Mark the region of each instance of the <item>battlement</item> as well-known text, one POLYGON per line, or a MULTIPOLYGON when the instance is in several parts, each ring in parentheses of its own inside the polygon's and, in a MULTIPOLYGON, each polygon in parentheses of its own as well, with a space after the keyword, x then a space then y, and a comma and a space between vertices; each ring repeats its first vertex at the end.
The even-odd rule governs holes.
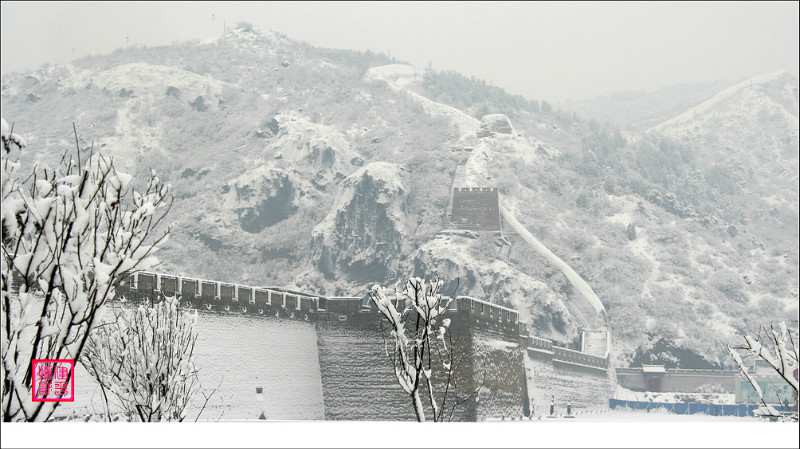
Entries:
POLYGON ((557 346, 553 342, 549 340, 528 335, 522 335, 522 338, 526 344, 526 348, 530 356, 542 359, 548 359, 555 363, 568 364, 579 367, 597 369, 605 372, 609 366, 609 359, 588 353, 574 350, 557 346))
POLYGON ((493 187, 455 187, 453 188, 454 192, 497 192, 499 188, 493 187))
POLYGON ((284 317, 309 320, 313 314, 325 311, 324 304, 320 308, 320 297, 282 288, 249 286, 219 281, 170 275, 148 272, 136 272, 126 277, 116 290, 116 300, 137 304, 144 301, 159 301, 168 296, 179 298, 181 306, 210 311, 247 313, 263 315, 268 314, 284 317))
MULTIPOLYGON (((368 296, 327 297, 279 287, 258 287, 213 280, 140 271, 126 276, 117 288, 115 301, 136 304, 148 301, 159 301, 166 297, 178 297, 182 307, 219 312, 265 315, 309 321, 348 321, 352 324, 373 324, 380 319, 376 308, 368 296)), ((532 354, 544 355, 554 361, 602 369, 608 369, 608 358, 587 352, 576 351, 555 346, 552 341, 530 335, 527 324, 519 319, 519 311, 479 299, 464 295, 455 297, 448 307, 447 317, 470 328, 494 330, 499 332, 508 341, 519 341, 532 354)), ((676 375, 717 374, 706 370, 669 370, 676 375)), ((619 374, 633 374, 641 371, 635 369, 619 369, 619 374)), ((399 299, 396 308, 405 309, 405 299, 399 299)), ((22 279, 17 276, 12 279, 12 285, 19 285, 22 279)), ((718 372, 725 376, 729 372, 718 372)))
MULTIPOLYGON (((368 296, 326 296, 277 287, 245 285, 201 278, 150 272, 136 272, 125 277, 117 288, 115 301, 133 306, 175 296, 182 307, 207 311, 199 331, 208 351, 200 357, 204 374, 213 378, 234 363, 242 364, 250 377, 262 372, 263 365, 242 363, 243 352, 231 353, 229 347, 279 354, 283 362, 296 360, 295 350, 305 351, 313 361, 312 373, 305 363, 290 375, 304 382, 302 387, 286 388, 278 382, 270 389, 272 397, 292 403, 309 391, 319 391, 318 399, 308 400, 303 412, 330 420, 415 419, 407 406, 407 396, 395 382, 392 366, 381 343, 381 316, 368 296), (280 332, 283 340, 305 342, 300 346, 253 345, 253 331, 259 335, 280 332)), ((570 401, 575 407, 598 408, 607 406, 614 382, 609 374, 607 358, 556 346, 552 341, 530 335, 528 325, 519 319, 519 311, 468 296, 456 296, 449 305, 445 317, 450 318, 454 349, 465 358, 454 374, 464 392, 480 387, 480 393, 460 405, 453 419, 459 421, 478 421, 503 417, 541 415, 554 395, 558 401, 570 401)), ((226 379, 222 387, 226 399, 218 404, 226 410, 241 410, 241 419, 255 419, 260 404, 253 402, 252 391, 269 384, 265 379, 255 382, 226 379)), ((398 308, 404 308, 403 300, 398 297, 398 308)))

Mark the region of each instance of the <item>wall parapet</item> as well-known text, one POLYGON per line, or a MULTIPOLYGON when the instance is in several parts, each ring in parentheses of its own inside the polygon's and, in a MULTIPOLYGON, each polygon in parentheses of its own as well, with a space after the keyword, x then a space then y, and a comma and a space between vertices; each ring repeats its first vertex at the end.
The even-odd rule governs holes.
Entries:
MULTIPOLYGON (((368 313, 377 315, 377 311, 367 295, 360 297, 326 297, 278 287, 260 287, 213 280, 142 271, 130 274, 117 288, 117 297, 135 303, 146 300, 160 300, 166 296, 178 296, 183 307, 203 309, 211 311, 248 313, 306 320, 316 319, 348 321, 347 315, 368 313)), ((549 340, 529 335, 526 323, 519 321, 519 312, 513 309, 468 296, 456 296, 449 306, 449 312, 465 318, 471 323, 482 328, 499 330, 509 336, 526 342, 529 350, 550 355, 554 361, 607 370, 609 364, 608 359, 582 352, 556 346, 549 340)), ((372 320, 360 319, 359 323, 372 320)), ((628 371, 617 371, 623 375, 628 371)), ((692 370, 680 370, 687 373, 692 370)))
MULTIPOLYGON (((355 314, 378 314, 367 295, 360 297, 327 297, 279 287, 260 287, 200 278, 141 271, 127 275, 117 287, 115 301, 137 304, 146 301, 159 301, 166 297, 177 296, 182 307, 202 309, 209 311, 266 315, 300 320, 352 321, 346 317, 355 314)), ((456 296, 447 310, 453 315, 468 319, 470 326, 497 330, 522 343, 528 350, 552 355, 554 361, 605 369, 610 365, 608 359, 578 351, 555 346, 552 341, 530 335, 526 323, 519 320, 519 312, 513 309, 468 296, 456 296)), ((730 375, 736 371, 707 370, 685 370, 668 370, 676 375, 709 374, 730 375)), ((633 374, 641 372, 634 368, 619 368, 617 374, 633 374)), ((370 322, 374 320, 365 318, 355 321, 370 322)), ((12 279, 12 284, 17 284, 22 280, 12 279)))
MULTIPOLYGON (((735 376, 739 374, 739 371, 735 370, 702 369, 688 369, 673 368, 665 370, 667 375, 680 376, 691 376, 695 375, 712 376, 735 376)), ((641 375, 643 372, 641 367, 632 367, 630 368, 616 368, 615 370, 618 375, 641 375)))
POLYGON ((266 314, 284 318, 310 320, 313 314, 326 311, 320 305, 320 297, 293 290, 276 287, 258 287, 205 279, 170 275, 142 271, 129 274, 116 288, 115 301, 137 304, 146 301, 159 301, 166 297, 178 297, 181 307, 201 309, 212 311, 265 315, 266 314))
POLYGON ((473 187, 463 186, 461 187, 453 187, 454 192, 494 192, 498 191, 498 187, 473 187))

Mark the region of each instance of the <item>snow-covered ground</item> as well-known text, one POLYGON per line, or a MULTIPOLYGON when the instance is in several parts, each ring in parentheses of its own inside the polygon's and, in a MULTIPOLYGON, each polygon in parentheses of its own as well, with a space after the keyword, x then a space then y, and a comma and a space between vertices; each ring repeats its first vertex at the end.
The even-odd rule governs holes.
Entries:
POLYGON ((656 409, 649 411, 638 410, 608 409, 610 410, 586 411, 573 411, 573 418, 567 418, 563 412, 555 414, 553 418, 545 416, 531 419, 526 418, 511 420, 494 419, 489 421, 516 422, 520 423, 539 422, 555 423, 574 422, 635 422, 668 423, 715 422, 760 422, 760 419, 752 417, 722 416, 717 416, 698 413, 689 415, 675 414, 663 409, 656 409))
MULTIPOLYGON (((699 414, 684 415, 671 413, 664 409, 657 409, 649 412, 643 411, 616 410, 594 413, 577 413, 573 419, 577 421, 583 421, 606 422, 610 421, 623 422, 643 422, 676 423, 707 422, 728 422, 732 421, 739 422, 752 422, 757 420, 752 417, 722 416, 716 416, 704 414, 699 414)), ((570 418, 559 417, 552 420, 569 420, 570 418)))
POLYGON ((617 385, 617 389, 614 398, 629 401, 637 401, 661 403, 673 403, 686 402, 687 399, 700 403, 725 404, 731 405, 736 403, 736 395, 732 393, 713 393, 667 392, 638 392, 627 389, 617 385))

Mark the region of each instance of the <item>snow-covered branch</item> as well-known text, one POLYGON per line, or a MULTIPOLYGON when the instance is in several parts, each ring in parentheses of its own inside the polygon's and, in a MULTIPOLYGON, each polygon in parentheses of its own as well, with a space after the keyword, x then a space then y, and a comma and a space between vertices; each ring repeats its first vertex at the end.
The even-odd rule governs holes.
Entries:
POLYGON ((23 182, 18 177, 19 162, 15 152, 25 148, 25 141, 10 130, 7 122, 2 120, 2 227, 3 233, 1 261, 2 291, 2 420, 45 421, 52 415, 59 402, 31 402, 31 367, 33 359, 78 359, 103 305, 114 296, 115 288, 128 272, 151 269, 157 262, 154 254, 167 237, 170 227, 155 236, 155 230, 170 208, 169 186, 163 184, 153 172, 143 191, 136 191, 131 185, 131 176, 116 170, 113 159, 97 154, 82 164, 65 156, 57 169, 34 169, 32 175, 23 182))
POLYGON ((442 318, 453 299, 438 293, 444 282, 438 279, 428 282, 419 278, 410 278, 402 288, 390 290, 375 284, 370 293, 370 298, 390 326, 390 334, 394 341, 394 346, 389 357, 393 364, 396 377, 403 391, 411 397, 413 407, 418 421, 425 421, 425 412, 420 394, 420 388, 423 384, 427 391, 427 401, 430 405, 434 421, 442 421, 445 417, 445 406, 448 394, 452 391, 454 384, 453 372, 455 356, 451 338, 445 338, 451 319, 442 318), (441 372, 444 380, 443 393, 437 396, 434 386, 434 372, 441 372), (433 354, 437 355, 435 364, 433 354))
MULTIPOLYGON (((103 392, 109 392, 116 397, 128 420, 151 421, 184 421, 187 405, 200 386, 193 354, 197 334, 194 328, 197 318, 197 312, 178 311, 179 301, 174 297, 167 297, 163 301, 134 309, 114 310, 114 320, 96 328, 92 333, 81 360, 85 368, 99 383, 103 392)), ((106 416, 110 415, 106 404, 106 416)))
MULTIPOLYGON (((755 390, 762 403, 773 415, 778 415, 764 400, 764 394, 754 376, 748 369, 742 355, 766 362, 794 391, 795 397, 798 393, 798 379, 794 376, 798 366, 798 335, 788 330, 786 324, 782 322, 778 325, 760 326, 759 333, 756 337, 749 335, 743 336, 744 344, 736 347, 728 347, 729 352, 742 374, 755 390)), ((797 414, 789 418, 795 421, 797 420, 797 414)))

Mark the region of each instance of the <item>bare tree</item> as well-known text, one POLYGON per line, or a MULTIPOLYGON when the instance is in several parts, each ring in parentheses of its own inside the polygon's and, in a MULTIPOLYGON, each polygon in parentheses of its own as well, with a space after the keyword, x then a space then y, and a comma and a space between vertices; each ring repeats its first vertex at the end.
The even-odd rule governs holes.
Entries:
POLYGON ((179 311, 179 301, 174 297, 168 297, 154 304, 142 305, 135 309, 118 308, 114 310, 113 320, 102 324, 93 330, 80 362, 100 385, 105 400, 106 416, 110 421, 108 392, 114 395, 128 420, 153 421, 182 421, 186 418, 185 410, 193 396, 199 389, 199 381, 193 353, 197 336, 194 326, 197 319, 197 312, 179 311))
MULTIPOLYGON (((743 336, 744 344, 733 347, 728 346, 728 350, 742 374, 756 392, 766 411, 767 415, 775 418, 782 417, 765 401, 763 392, 755 378, 747 369, 745 358, 753 358, 766 362, 794 391, 795 401, 798 394, 798 379, 794 376, 798 366, 798 334, 788 330, 784 322, 777 325, 760 325, 758 334, 754 337, 749 335, 743 336), (740 354, 740 350, 744 355, 740 354)), ((788 420, 795 421, 799 420, 796 409, 793 414, 785 415, 788 420)))
POLYGON ((419 278, 410 278, 402 289, 389 290, 375 284, 370 293, 371 299, 390 326, 389 333, 395 343, 390 350, 389 340, 384 340, 386 352, 392 362, 398 383, 410 397, 417 420, 421 422, 426 420, 421 392, 423 385, 432 413, 433 421, 451 420, 455 408, 477 393, 480 387, 462 398, 458 398, 455 372, 467 354, 456 355, 452 334, 447 332, 451 319, 441 318, 454 298, 442 296, 439 291, 443 283, 439 278, 429 283, 419 278), (435 370, 440 371, 443 385, 441 394, 436 394, 434 386, 435 370), (447 414, 448 396, 451 392, 455 396, 447 414))
POLYGON ((2 411, 2 420, 46 421, 61 402, 32 402, 32 359, 79 359, 90 333, 98 321, 103 306, 111 298, 125 274, 138 269, 150 269, 158 262, 153 255, 169 233, 170 226, 157 235, 155 229, 167 213, 171 204, 168 187, 153 173, 141 192, 129 187, 132 177, 116 170, 113 159, 96 154, 81 164, 79 149, 77 161, 65 153, 58 168, 53 170, 35 168, 27 181, 17 178, 19 160, 15 153, 25 148, 25 143, 2 119, 2 270, 2 411))

